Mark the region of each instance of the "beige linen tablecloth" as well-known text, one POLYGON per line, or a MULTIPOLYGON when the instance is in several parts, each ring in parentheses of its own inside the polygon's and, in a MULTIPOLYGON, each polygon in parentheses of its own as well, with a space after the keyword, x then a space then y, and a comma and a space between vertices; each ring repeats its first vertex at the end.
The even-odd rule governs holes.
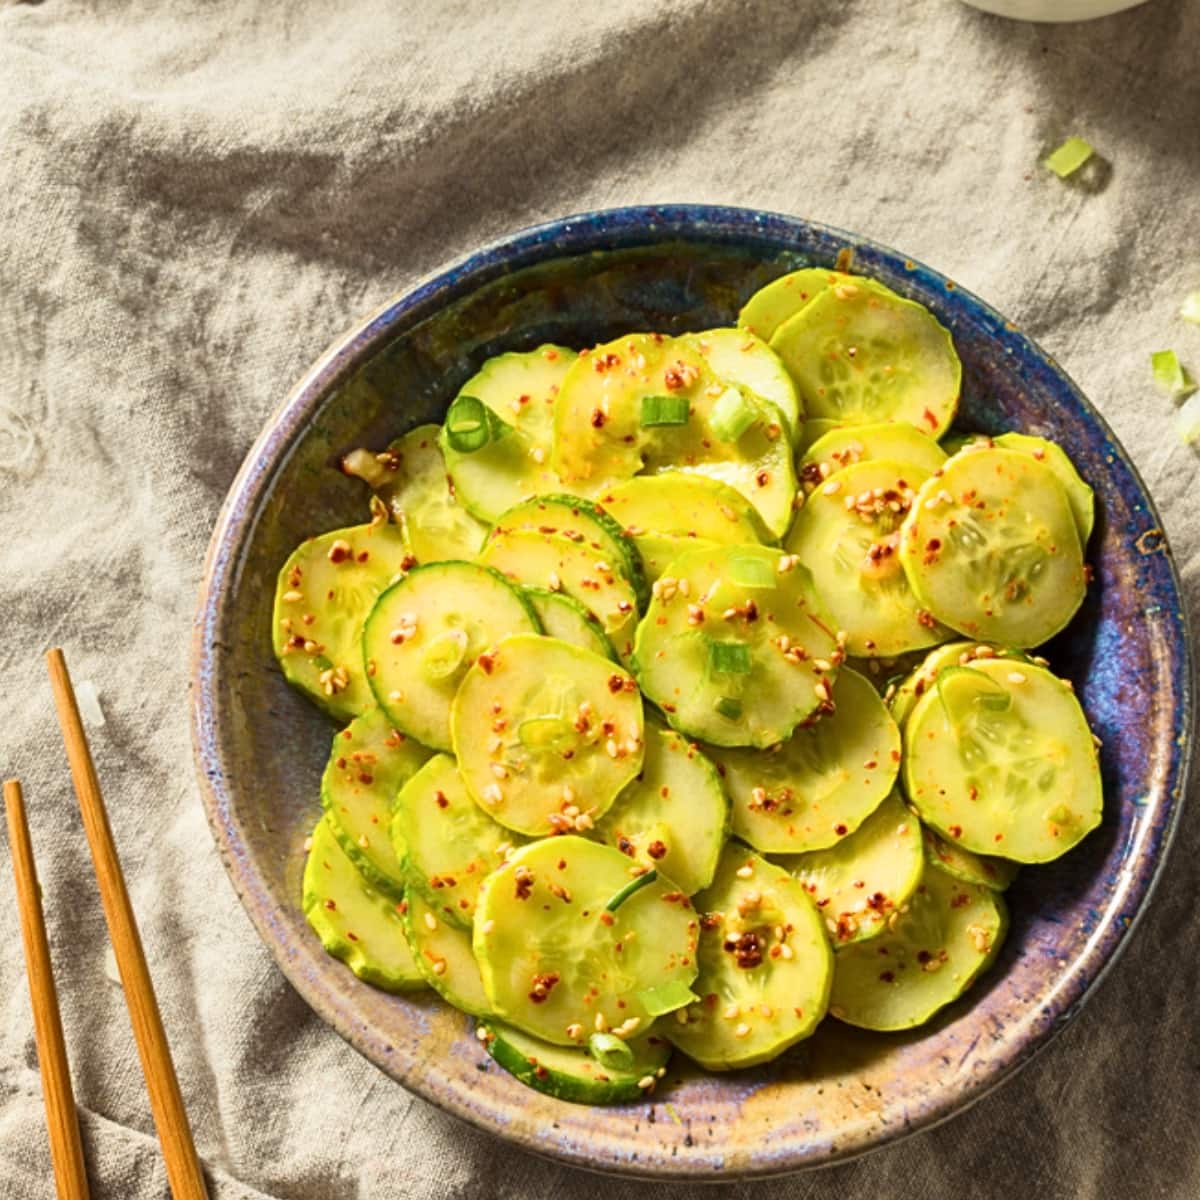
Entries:
MULTIPOLYGON (((256 432, 307 363, 352 321, 441 263, 495 236, 552 216, 612 204, 680 200, 742 204, 790 212, 858 231, 928 262, 995 304, 1054 354, 1104 412, 1150 482, 1194 605, 1200 596, 1200 459, 1175 441, 1149 376, 1148 353, 1172 345, 1200 374, 1200 329, 1177 320, 1180 299, 1200 283, 1200 4, 1165 0, 1087 26, 1039 27, 992 18, 948 0, 431 2, 280 0, 237 2, 0 3, 0 608, 4 727, 0 769, 25 778, 94 1193, 106 1200, 166 1196, 166 1183, 39 658, 48 643, 64 644, 77 678, 95 681, 108 719, 92 740, 202 1157, 216 1197, 653 1197, 681 1191, 586 1176, 510 1150, 404 1092, 352 1051, 292 993, 257 938, 218 862, 193 781, 187 717, 187 649, 202 556, 221 500, 256 432), (1038 166, 1044 153, 1072 133, 1091 139, 1107 163, 1094 187, 1063 183, 1038 166)), ((1020 1076, 954 1122, 829 1172, 712 1191, 714 1197, 1198 1197, 1200 806, 1193 795, 1166 878, 1128 953, 1075 1024, 1020 1076)), ((53 1196, 7 848, 0 871, 0 1197, 53 1196)))

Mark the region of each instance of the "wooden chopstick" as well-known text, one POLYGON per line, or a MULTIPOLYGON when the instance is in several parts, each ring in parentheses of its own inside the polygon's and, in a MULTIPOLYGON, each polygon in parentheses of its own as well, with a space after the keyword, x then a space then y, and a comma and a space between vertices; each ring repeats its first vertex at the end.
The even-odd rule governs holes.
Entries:
POLYGON ((89 1192, 72 1087, 35 866, 21 786, 17 780, 7 780, 3 788, 10 847, 31 999, 36 1044, 45 1106, 52 1163, 59 1200, 87 1200, 89 1192))
POLYGON ((175 1200, 206 1200, 207 1193, 148 968, 65 660, 59 648, 48 650, 46 659, 59 720, 114 953, 147 1086, 152 1113, 163 1152, 169 1185, 175 1200))

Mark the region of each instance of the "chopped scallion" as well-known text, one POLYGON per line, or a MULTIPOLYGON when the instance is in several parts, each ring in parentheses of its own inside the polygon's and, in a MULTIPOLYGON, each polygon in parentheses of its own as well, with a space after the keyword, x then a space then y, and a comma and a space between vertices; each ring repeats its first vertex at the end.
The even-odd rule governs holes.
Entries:
POLYGON ((677 426, 686 424, 689 418, 690 403, 687 397, 671 395, 649 395, 642 398, 641 411, 641 426, 645 428, 664 426, 677 426))
POLYGON ((603 1066, 612 1069, 627 1069, 633 1066, 634 1055, 632 1050, 624 1040, 610 1033, 595 1032, 588 1037, 588 1050, 592 1058, 603 1066))
POLYGON ((729 387, 718 397, 711 412, 710 423, 713 432, 718 439, 728 442, 736 442, 747 429, 754 423, 757 414, 754 407, 737 387, 729 387))
POLYGON ((1094 149, 1087 141, 1078 137, 1070 137, 1044 160, 1044 166, 1062 178, 1070 176, 1086 163, 1094 155, 1094 149))
POLYGON ((717 701, 714 707, 716 712, 730 720, 739 720, 743 713, 743 703, 739 698, 722 696, 717 701))
POLYGON ((1195 384, 1181 363, 1175 351, 1169 349, 1151 353, 1151 367, 1156 384, 1171 397, 1180 398, 1195 390, 1195 384))
POLYGON ((686 983, 678 978, 656 987, 640 991, 636 994, 649 1016, 654 1017, 674 1011, 688 1004, 699 1001, 700 997, 696 995, 686 983))
POLYGON ((613 913, 634 894, 657 880, 657 872, 654 868, 635 878, 629 883, 622 887, 605 905, 605 911, 613 913))
POLYGON ((751 669, 751 657, 749 647, 743 643, 711 640, 709 644, 708 657, 708 669, 710 673, 747 674, 751 669))
POLYGON ((445 424, 446 437, 451 448, 458 453, 473 453, 502 436, 510 428, 478 399, 467 395, 460 395, 455 399, 447 413, 445 424))

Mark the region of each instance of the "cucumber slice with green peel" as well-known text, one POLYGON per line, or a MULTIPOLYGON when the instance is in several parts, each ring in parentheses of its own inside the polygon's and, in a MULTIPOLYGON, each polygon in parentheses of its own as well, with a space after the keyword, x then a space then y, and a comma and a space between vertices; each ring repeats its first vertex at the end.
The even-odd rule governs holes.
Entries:
POLYGON ((468 671, 454 699, 451 726, 459 770, 470 794, 486 813, 506 827, 532 837, 590 827, 610 807, 618 794, 641 770, 644 753, 643 705, 634 678, 607 659, 553 638, 521 634, 504 639, 468 671))
POLYGON ((336 719, 347 722, 375 704, 363 665, 360 642, 363 626, 379 594, 414 564, 408 541, 400 526, 380 520, 337 530, 303 541, 286 561, 277 579, 272 622, 272 645, 286 679, 336 719))
POLYGON ((943 669, 909 713, 904 732, 903 788, 923 820, 964 849, 1026 863, 1052 861, 1070 849, 1099 824, 1103 810, 1097 747, 1071 686, 1036 664, 992 658, 943 669))
POLYGON ((1074 518, 1081 546, 1086 549, 1094 523, 1094 491, 1082 478, 1066 453, 1055 443, 1047 439, 1016 433, 1006 433, 994 439, 996 446, 1028 455, 1042 462, 1053 471, 1065 493, 1074 518))
POLYGON ((819 293, 834 284, 850 282, 852 277, 840 272, 822 268, 802 268, 780 277, 756 291, 739 312, 737 323, 768 342, 781 325, 799 312, 819 293))
POLYGON ((921 604, 899 559, 900 526, 928 475, 919 467, 890 460, 869 460, 851 465, 833 474, 808 497, 785 541, 785 548, 812 570, 818 592, 839 628, 847 633, 847 652, 858 657, 891 656, 943 642, 950 635, 921 604))
POLYGON ((352 451, 341 460, 342 471, 366 481, 404 530, 417 563, 473 558, 482 545, 488 528, 458 503, 449 482, 445 461, 438 444, 440 426, 429 424, 418 426, 390 444, 387 450, 378 454, 362 449, 352 451))
POLYGON ((820 914, 802 885, 785 871, 732 842, 724 852, 712 885, 694 899, 696 910, 701 913, 700 972, 692 988, 701 999, 662 1021, 663 1035, 703 1067, 714 1070, 749 1067, 772 1059, 811 1034, 826 1014, 833 972, 833 958, 820 914))
POLYGON ((874 939, 845 947, 836 954, 830 1014, 851 1025, 878 1031, 895 1031, 919 1026, 964 993, 995 959, 1008 925, 1007 912, 998 892, 956 880, 939 870, 927 871, 906 909, 890 917, 888 930, 874 939))
POLYGON ((925 860, 931 867, 943 871, 956 880, 1000 891, 1006 890, 1019 872, 1019 864, 1006 859, 973 853, 949 841, 928 826, 921 826, 925 860))
MULTIPOLYGON (((938 673, 945 668, 953 666, 966 666, 978 659, 993 657, 1025 662, 1032 661, 1023 652, 989 644, 969 641, 954 641, 936 647, 927 654, 922 661, 895 686, 888 704, 893 717, 902 730, 909 714, 918 699, 934 685, 938 673)), ((1045 665, 1044 659, 1039 665, 1045 665)))
MULTIPOLYGON (((773 404, 783 416, 789 438, 794 444, 804 416, 793 382, 782 362, 763 339, 746 329, 730 328, 717 328, 685 336, 679 339, 698 351, 721 382, 738 386, 773 404)), ((729 400, 723 411, 736 422, 737 412, 729 400)))
POLYGON ((357 977, 386 991, 397 992, 424 987, 424 979, 413 958, 404 931, 397 901, 370 888, 342 849, 330 827, 328 817, 320 819, 311 838, 303 879, 302 905, 305 916, 327 953, 344 962, 357 977))
POLYGON ((563 490, 550 464, 554 408, 561 384, 575 352, 548 344, 530 352, 501 354, 488 360, 478 373, 464 384, 450 407, 438 439, 457 498, 478 519, 490 522, 506 510, 530 496, 563 490))
POLYGON ((617 562, 586 542, 576 542, 560 534, 544 534, 532 529, 513 529, 493 533, 479 558, 480 562, 500 572, 513 583, 564 592, 579 601, 599 619, 602 628, 622 661, 627 661, 632 651, 638 613, 637 593, 617 562))
POLYGON ((410 893, 401 906, 403 926, 414 960, 426 983, 457 1009, 474 1016, 486 1016, 490 1010, 472 948, 472 935, 468 930, 439 918, 436 907, 414 891, 410 893))
POLYGON ((686 550, 717 545, 768 543, 774 540, 751 503, 734 489, 713 479, 677 471, 636 477, 602 492, 599 499, 606 511, 620 523, 635 542, 650 582, 657 581, 670 561, 686 550))
POLYGON ((839 946, 870 939, 886 930, 888 918, 910 900, 923 876, 924 856, 920 822, 906 807, 897 793, 892 791, 857 830, 830 848, 778 860, 807 890, 818 906, 832 942, 839 946))
POLYGON ((720 746, 771 746, 787 737, 798 724, 830 701, 829 687, 842 656, 837 630, 818 600, 809 571, 775 550, 756 545, 691 550, 676 559, 655 585, 655 598, 637 630, 635 669, 644 694, 661 708, 672 726, 684 734, 720 746))
POLYGON ((751 501, 772 533, 779 536, 790 522, 795 489, 794 465, 782 415, 771 402, 720 381, 700 354, 681 340, 637 333, 603 345, 577 358, 563 383, 555 416, 554 466, 568 491, 592 496, 641 472, 684 471, 723 481, 751 501))
POLYGON ((450 707, 461 680, 479 655, 511 633, 540 631, 535 611, 523 594, 496 571, 474 563, 442 562, 416 568, 377 598, 363 629, 362 651, 376 700, 396 728, 432 748, 450 750, 450 707))
POLYGON ((798 462, 797 471, 802 491, 809 494, 838 471, 862 461, 883 460, 914 465, 927 475, 939 470, 947 457, 945 450, 936 441, 905 422, 885 422, 835 428, 808 447, 798 462))
POLYGON ((715 766, 700 750, 677 733, 664 727, 657 718, 646 718, 644 766, 636 779, 621 792, 611 809, 596 826, 596 835, 648 868, 655 868, 675 882, 689 896, 711 883, 729 829, 729 803, 715 766))
POLYGON ((973 433, 957 432, 952 430, 942 436, 939 440, 939 444, 949 458, 966 447, 990 441, 987 435, 973 433))
POLYGON ((950 334, 923 305, 902 298, 880 283, 856 277, 826 288, 776 330, 769 342, 791 374, 807 414, 848 423, 904 421, 937 439, 950 425, 957 410, 961 380, 961 365, 950 334))
POLYGON ((918 603, 940 621, 969 637, 1020 648, 1039 646, 1063 628, 1079 608, 1085 593, 1086 573, 1078 534, 1068 500, 1053 470, 1030 455, 998 448, 967 448, 947 461, 940 475, 925 480, 904 519, 898 555, 918 603))
POLYGON ((710 748, 709 752, 721 771, 732 802, 733 833, 765 853, 793 854, 829 848, 854 832, 889 794, 900 770, 901 736, 879 695, 863 676, 842 667, 832 685, 832 710, 818 719, 799 726, 787 741, 767 751, 710 748))
POLYGON ((617 520, 589 500, 569 495, 545 495, 528 500, 500 514, 489 536, 492 540, 501 533, 515 529, 532 530, 545 535, 560 535, 597 552, 600 560, 609 564, 630 582, 637 596, 639 610, 643 610, 649 600, 649 592, 636 544, 617 520))
POLYGON ((598 617, 576 598, 563 592, 552 592, 548 589, 526 586, 522 589, 534 608, 546 635, 582 648, 617 662, 616 651, 604 630, 598 617))
POLYGON ((436 755, 399 790, 390 826, 391 838, 399 855, 410 898, 419 890, 440 916, 464 928, 470 928, 482 879, 499 865, 515 840, 512 832, 493 821, 472 799, 453 759, 446 755, 436 755))
POLYGON ((493 1020, 478 1022, 475 1033, 489 1054, 499 1065, 526 1085, 567 1102, 598 1105, 637 1101, 649 1095, 664 1075, 671 1050, 670 1042, 653 1034, 631 1039, 626 1043, 631 1053, 629 1061, 619 1066, 602 1064, 586 1050, 551 1044, 493 1020))
POLYGON ((330 828, 351 861, 371 886, 401 898, 404 887, 403 869, 388 834, 393 804, 402 786, 431 757, 432 751, 393 729, 385 714, 378 707, 367 710, 334 736, 331 754, 321 781, 321 798, 330 828))
POLYGON ((660 1007, 653 1002, 656 991, 675 982, 688 986, 695 977, 698 922, 688 900, 671 881, 652 872, 641 875, 633 889, 630 860, 616 849, 572 835, 543 839, 516 850, 504 865, 488 876, 481 890, 472 943, 493 1013, 526 1032, 557 1045, 582 1045, 592 1031, 608 1031, 623 1038, 647 1032, 660 1007))

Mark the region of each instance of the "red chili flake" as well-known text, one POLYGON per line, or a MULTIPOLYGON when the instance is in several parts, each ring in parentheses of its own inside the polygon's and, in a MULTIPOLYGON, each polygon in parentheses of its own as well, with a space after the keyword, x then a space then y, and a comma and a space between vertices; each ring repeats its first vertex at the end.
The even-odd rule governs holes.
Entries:
POLYGON ((1095 572, 1094 567, 1090 564, 1084 564, 1083 571, 1085 584, 1089 584, 1092 583, 1095 577, 1095 572))
POLYGON ((757 605, 753 599, 746 600, 744 611, 744 617, 747 622, 752 622, 758 620, 759 612, 757 605))
POLYGON ((606 911, 599 914, 599 919, 603 925, 611 927, 614 923, 615 919, 611 913, 606 911))
POLYGON ((922 609, 917 612, 917 620, 919 624, 926 628, 932 629, 936 627, 937 622, 931 613, 926 610, 922 609))
POLYGON ((619 674, 615 674, 610 675, 607 681, 608 690, 612 693, 617 693, 621 691, 624 685, 625 679, 619 674))
POLYGON ((373 776, 367 772, 359 772, 358 780, 365 785, 369 785, 373 783, 373 776))
POLYGON ((721 919, 719 913, 704 913, 700 918, 700 925, 703 930, 710 931, 715 929, 719 926, 721 919))
POLYGON ((449 805, 448 799, 443 791, 439 789, 435 793, 435 802, 440 809, 446 809, 449 805))
POLYGON ((948 831, 953 838, 961 838, 963 830, 961 826, 956 824, 949 827, 948 831))
POLYGON ((660 840, 654 840, 647 848, 647 853, 651 858, 658 860, 664 857, 667 852, 667 846, 660 840))
POLYGON ((358 935, 351 931, 347 931, 347 936, 350 940, 355 942, 359 940, 358 935))
POLYGON ((486 652, 479 655, 476 661, 481 668, 489 675, 493 673, 495 662, 494 655, 486 652))
POLYGON ((324 902, 324 906, 327 910, 332 911, 336 911, 336 902, 332 899, 326 899, 324 902))
POLYGON ((933 956, 928 950, 920 950, 917 954, 917 961, 922 964, 926 964, 932 960, 933 956))
POLYGON ((835 833, 839 836, 845 836, 848 832, 847 825, 839 823, 835 828, 835 833))
POLYGON ((750 969, 761 964, 763 960, 763 947, 757 932, 752 931, 741 934, 737 941, 726 940, 722 948, 734 955, 737 966, 744 969, 750 969))
POLYGON ((624 854, 631 857, 634 856, 635 848, 632 842, 626 837, 622 835, 618 838, 617 848, 624 854))
POLYGON ((952 898, 951 903, 951 908, 956 909, 963 907, 971 902, 968 894, 964 893, 959 893, 952 898))
POLYGON ((545 1001, 554 987, 559 982, 560 976, 555 971, 544 974, 534 974, 529 999, 533 1002, 539 1004, 545 1001))
POLYGON ((518 874, 515 880, 515 895, 517 899, 523 900, 528 899, 531 893, 534 881, 532 873, 518 874))
POLYGON ((889 970, 886 970, 880 973, 879 978, 882 981, 886 983, 890 983, 894 982, 895 977, 893 972, 889 970))
POLYGON ((770 480, 770 476, 768 470, 761 470, 755 475, 756 483, 759 487, 766 487, 770 480))
POLYGON ((336 761, 336 765, 338 769, 345 769, 347 765, 347 761, 345 757, 339 757, 336 761))
POLYGON ((328 554, 329 560, 335 564, 339 564, 345 561, 349 556, 351 551, 335 544, 330 550, 328 554))
POLYGON ((369 551, 363 550, 357 556, 357 561, 360 563, 364 563, 368 561, 369 555, 369 551))
POLYGON ((876 892, 869 897, 867 901, 868 907, 875 911, 882 911, 888 904, 887 897, 881 892, 876 892))
POLYGON ((601 409, 595 408, 592 412, 590 420, 591 426, 598 429, 603 427, 607 419, 601 409))

